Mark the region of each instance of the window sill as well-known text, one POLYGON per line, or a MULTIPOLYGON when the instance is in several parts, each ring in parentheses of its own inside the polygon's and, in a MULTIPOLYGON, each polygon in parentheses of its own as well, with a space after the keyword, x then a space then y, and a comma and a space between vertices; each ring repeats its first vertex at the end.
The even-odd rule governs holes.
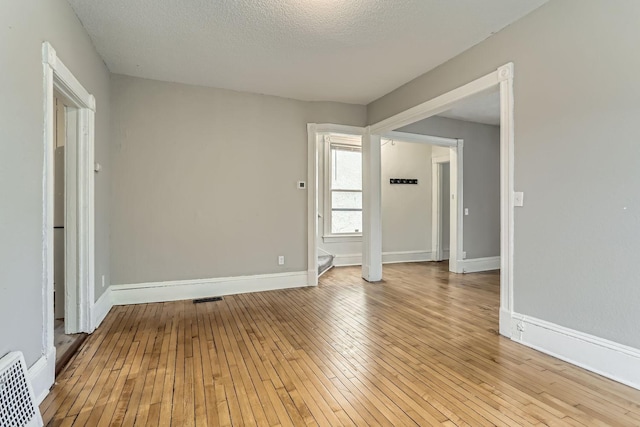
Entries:
POLYGON ((362 234, 349 234, 347 235, 326 235, 322 237, 324 243, 355 242, 362 242, 362 234))

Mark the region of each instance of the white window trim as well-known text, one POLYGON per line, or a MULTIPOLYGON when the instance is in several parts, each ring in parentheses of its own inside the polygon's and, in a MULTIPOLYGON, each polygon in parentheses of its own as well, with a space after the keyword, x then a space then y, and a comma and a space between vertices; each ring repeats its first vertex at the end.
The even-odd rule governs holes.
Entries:
POLYGON ((355 233, 331 233, 332 225, 331 221, 332 217, 332 202, 331 193, 333 190, 331 187, 331 142, 330 137, 340 139, 340 144, 358 146, 361 150, 361 135, 329 133, 322 136, 323 146, 323 164, 324 168, 323 205, 323 242, 327 243, 348 242, 362 242, 362 232, 355 233))

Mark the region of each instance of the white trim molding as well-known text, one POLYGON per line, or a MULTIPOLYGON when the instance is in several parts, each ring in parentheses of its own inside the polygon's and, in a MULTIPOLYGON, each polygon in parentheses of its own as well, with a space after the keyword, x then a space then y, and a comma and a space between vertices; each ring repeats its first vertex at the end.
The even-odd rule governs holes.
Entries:
POLYGON ((385 139, 406 142, 419 143, 433 145, 443 147, 457 147, 457 140, 450 138, 419 134, 395 131, 390 131, 380 136, 385 139))
POLYGON ((325 123, 323 124, 313 124, 317 133, 323 135, 332 133, 350 135, 358 135, 362 136, 365 130, 363 127, 335 124, 325 123))
MULTIPOLYGON (((458 102, 468 97, 488 90, 493 88, 500 83, 499 70, 514 65, 510 63, 489 74, 437 97, 381 121, 371 125, 371 133, 384 135, 395 130, 408 125, 451 109, 458 102)), ((505 78, 512 78, 514 73, 505 78)))
POLYGON ((516 313, 511 315, 511 339, 524 345, 634 388, 640 390, 640 349, 627 346, 532 317, 516 313))
POLYGON ((450 192, 451 196, 450 203, 450 235, 449 244, 450 248, 449 267, 449 272, 459 273, 463 272, 460 262, 464 259, 463 239, 464 233, 463 205, 464 195, 463 186, 464 154, 463 150, 465 142, 459 138, 455 148, 451 146, 449 155, 450 159, 450 192))
POLYGON ((431 252, 427 250, 422 251, 406 251, 384 252, 382 254, 382 258, 383 264, 403 263, 410 262, 419 262, 432 261, 433 257, 431 252))
MULTIPOLYGON (((304 287, 308 285, 308 271, 271 274, 204 279, 169 281, 119 285, 112 285, 110 291, 113 305, 124 305, 174 301, 255 292, 304 287)), ((314 274, 317 281, 317 269, 314 274)))
POLYGON ((362 254, 338 254, 334 256, 333 263, 334 267, 355 266, 362 266, 362 254))
MULTIPOLYGON (((382 254, 382 260, 383 264, 433 261, 432 253, 427 250, 422 251, 406 251, 384 252, 382 254)), ((362 254, 338 254, 334 256, 334 266, 349 266, 362 265, 362 254)))
MULTIPOLYGON (((442 197, 443 165, 450 162, 450 152, 446 156, 432 157, 432 222, 431 226, 432 230, 432 245, 431 249, 434 261, 440 261, 444 259, 443 248, 443 234, 442 225, 443 221, 442 212, 443 208, 442 197)), ((449 194, 446 200, 452 200, 449 194)))
POLYGON ((350 191, 362 193, 362 190, 340 189, 334 189, 332 185, 331 172, 333 165, 333 156, 331 155, 332 145, 336 144, 345 147, 350 147, 351 150, 361 152, 362 139, 362 135, 354 135, 336 134, 326 133, 321 138, 322 150, 318 150, 318 156, 322 152, 323 176, 323 187, 322 195, 318 194, 318 201, 321 197, 323 201, 322 223, 323 221, 323 234, 322 238, 323 242, 341 242, 356 241, 351 239, 357 238, 357 241, 361 241, 362 231, 357 232, 338 234, 333 234, 332 229, 332 224, 333 220, 332 215, 332 195, 333 191, 350 191))
MULTIPOLYGON (((329 134, 341 134, 362 136, 365 128, 354 126, 324 123, 326 124, 307 123, 308 174, 307 215, 307 239, 308 243, 307 254, 307 282, 309 286, 317 286, 318 282, 317 260, 318 256, 318 246, 319 240, 318 231, 319 205, 318 201, 319 193, 319 153, 324 151, 319 150, 324 145, 324 140, 323 136, 329 134)), ((342 240, 345 237, 338 237, 342 240)))
POLYGON ((65 102, 67 113, 67 137, 65 153, 66 170, 65 261, 66 288, 65 293, 65 333, 91 332, 92 315, 91 311, 94 298, 94 262, 95 258, 94 229, 94 135, 96 100, 79 82, 59 58, 50 43, 44 42, 42 46, 44 131, 43 136, 44 157, 42 174, 43 196, 42 204, 43 216, 42 230, 43 244, 42 260, 43 264, 42 291, 43 316, 42 351, 45 361, 35 365, 34 374, 38 382, 36 393, 38 397, 53 384, 55 367, 54 326, 54 273, 54 240, 53 236, 54 214, 54 168, 55 90, 65 102))
POLYGON ((98 328, 109 312, 113 306, 112 297, 112 288, 110 285, 93 305, 92 312, 92 319, 91 330, 93 331, 98 328))
MULTIPOLYGON (((500 115, 501 119, 500 132, 500 178, 501 218, 501 244, 500 303, 501 311, 513 312, 514 302, 514 235, 515 231, 514 214, 514 167, 515 163, 514 158, 515 135, 514 128, 514 63, 509 63, 497 69, 497 77, 500 89, 500 115)), ((509 336, 510 331, 500 328, 500 334, 509 336)), ((501 321, 500 326, 506 323, 501 321)))
POLYGON ((382 213, 381 194, 382 190, 381 173, 381 138, 379 134, 371 134, 370 127, 366 127, 362 140, 362 186, 363 192, 362 196, 363 218, 362 265, 362 278, 369 282, 382 281, 382 213))
POLYGON ((307 167, 308 171, 307 210, 307 238, 308 242, 307 255, 307 283, 311 286, 318 286, 317 264, 318 254, 318 155, 318 147, 321 137, 318 133, 318 125, 310 122, 307 126, 307 133, 308 139, 307 143, 308 157, 308 163, 307 167))
POLYGON ((51 387, 54 383, 55 379, 55 370, 56 350, 53 346, 49 351, 34 363, 28 370, 28 374, 33 388, 36 404, 39 405, 45 398, 48 394, 51 387))
POLYGON ((323 243, 334 243, 357 242, 362 242, 362 234, 352 234, 348 235, 328 235, 322 236, 323 243))
MULTIPOLYGON (((514 74, 514 63, 507 63, 488 74, 448 92, 367 127, 367 140, 375 140, 377 136, 386 135, 402 127, 438 114, 449 109, 464 99, 500 88, 501 129, 500 134, 500 173, 501 187, 500 191, 501 215, 501 275, 500 298, 500 334, 510 337, 510 314, 513 310, 513 294, 514 282, 513 271, 514 249, 514 217, 513 213, 514 169, 514 94, 513 90, 514 74)), ((363 277, 370 270, 377 271, 381 265, 379 241, 381 237, 370 233, 382 233, 374 220, 369 226, 363 228, 363 253, 369 257, 367 266, 363 266, 363 277)), ((363 199, 370 201, 364 205, 370 212, 365 212, 364 218, 378 219, 380 213, 375 211, 378 206, 376 199, 379 195, 379 189, 374 185, 364 185, 363 199)), ((450 271, 459 271, 458 262, 465 259, 453 255, 462 250, 462 243, 451 239, 450 271)), ((380 163, 376 153, 366 156, 363 150, 363 165, 379 171, 380 163)), ((367 172, 373 179, 377 178, 376 170, 367 172)), ((458 204, 456 214, 461 215, 462 203, 458 204)), ((456 159, 452 155, 451 164, 463 158, 456 159)))
POLYGON ((468 273, 488 271, 496 270, 500 269, 501 261, 501 256, 495 256, 493 257, 487 257, 471 259, 466 259, 458 261, 458 264, 460 268, 462 273, 468 273))

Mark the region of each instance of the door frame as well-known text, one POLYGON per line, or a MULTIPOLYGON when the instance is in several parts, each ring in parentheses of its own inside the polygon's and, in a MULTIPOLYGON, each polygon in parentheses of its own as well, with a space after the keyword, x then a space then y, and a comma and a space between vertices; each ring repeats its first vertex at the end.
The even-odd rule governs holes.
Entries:
POLYGON ((43 173, 43 222, 42 226, 43 240, 43 347, 47 354, 55 354, 54 339, 53 280, 53 263, 54 167, 54 125, 55 115, 54 90, 66 104, 67 139, 65 146, 65 333, 92 332, 91 314, 94 300, 95 265, 94 220, 94 157, 95 99, 79 82, 59 58, 50 43, 44 42, 42 46, 42 54, 44 77, 44 150, 43 173))
POLYGON ((511 337, 511 319, 514 297, 513 293, 514 233, 514 94, 513 90, 514 74, 514 63, 508 63, 486 75, 446 93, 367 127, 363 136, 363 172, 366 171, 363 178, 363 254, 362 278, 373 283, 382 280, 380 201, 381 197, 380 167, 380 135, 446 111, 459 102, 469 97, 490 91, 498 87, 500 91, 500 112, 501 118, 500 141, 501 247, 500 299, 499 330, 502 335, 511 337))
MULTIPOLYGON (((450 157, 448 153, 447 155, 432 157, 432 257, 433 261, 444 261, 444 255, 442 233, 442 221, 443 217, 442 212, 443 205, 442 198, 442 188, 443 166, 445 164, 450 163, 450 157)), ((451 200, 450 195, 447 199, 451 200)), ((451 167, 450 172, 451 175, 451 167)))
MULTIPOLYGON (((464 259, 463 240, 464 233, 463 214, 464 187, 463 174, 464 144, 464 139, 458 139, 395 131, 388 131, 381 135, 381 138, 389 139, 406 142, 419 143, 449 148, 449 153, 446 161, 450 163, 450 245, 449 272, 459 273, 463 272, 461 261, 464 259)), ((434 206, 432 202, 432 211, 434 206)))
POLYGON ((318 271, 317 267, 318 251, 318 205, 319 155, 322 155, 324 148, 324 136, 333 133, 362 136, 365 128, 354 126, 331 124, 325 124, 307 123, 308 147, 308 173, 307 216, 308 231, 307 238, 307 286, 318 286, 318 271))
MULTIPOLYGON (((425 144, 449 148, 449 153, 445 160, 450 163, 450 186, 452 195, 450 209, 450 256, 449 271, 457 273, 462 273, 459 261, 463 259, 463 218, 462 214, 463 206, 463 153, 464 143, 463 139, 457 139, 410 133, 391 131, 384 134, 382 138, 404 142, 425 144)), ((333 133, 361 136, 366 128, 345 125, 308 123, 307 127, 308 135, 308 179, 309 185, 308 204, 308 286, 316 286, 318 282, 317 266, 318 246, 318 220, 319 208, 318 204, 319 190, 319 157, 324 154, 325 145, 324 136, 333 133)))

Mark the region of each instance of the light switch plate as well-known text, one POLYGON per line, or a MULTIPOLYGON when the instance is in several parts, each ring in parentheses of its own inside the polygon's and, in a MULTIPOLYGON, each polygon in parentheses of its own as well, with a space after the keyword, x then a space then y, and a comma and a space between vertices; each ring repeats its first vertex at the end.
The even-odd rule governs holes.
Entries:
POLYGON ((514 206, 517 207, 522 207, 524 203, 524 193, 522 192, 514 192, 514 206))

